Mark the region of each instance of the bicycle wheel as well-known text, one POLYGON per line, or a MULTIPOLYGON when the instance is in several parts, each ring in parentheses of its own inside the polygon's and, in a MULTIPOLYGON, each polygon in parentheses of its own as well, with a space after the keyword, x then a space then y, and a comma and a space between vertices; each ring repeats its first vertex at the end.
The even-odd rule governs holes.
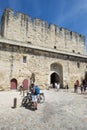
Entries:
POLYGON ((44 103, 45 101, 45 97, 44 93, 40 93, 39 98, 39 103, 44 103))
POLYGON ((32 100, 28 100, 28 105, 27 103, 28 107, 31 107, 33 104, 32 100))
POLYGON ((22 106, 26 107, 28 102, 28 97, 26 95, 22 100, 22 106))

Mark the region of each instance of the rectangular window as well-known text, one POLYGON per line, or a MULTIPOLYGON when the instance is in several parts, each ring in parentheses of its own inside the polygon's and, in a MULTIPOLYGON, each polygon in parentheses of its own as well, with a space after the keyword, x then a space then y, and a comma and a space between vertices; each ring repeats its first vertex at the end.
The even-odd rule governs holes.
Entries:
POLYGON ((77 67, 80 68, 80 64, 81 63, 77 62, 77 67))
POLYGON ((56 46, 54 46, 54 49, 56 49, 56 46))
POLYGON ((23 56, 23 63, 26 63, 27 61, 27 57, 25 56, 23 56))

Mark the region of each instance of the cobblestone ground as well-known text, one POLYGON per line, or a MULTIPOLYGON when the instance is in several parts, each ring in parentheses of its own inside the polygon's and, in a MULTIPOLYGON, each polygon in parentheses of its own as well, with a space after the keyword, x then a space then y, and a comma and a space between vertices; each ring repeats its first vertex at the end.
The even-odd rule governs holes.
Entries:
POLYGON ((21 107, 21 101, 23 97, 19 94, 19 92, 15 91, 11 90, 13 91, 0 92, 0 130, 87 130, 87 94, 81 95, 82 94, 78 93, 79 94, 73 93, 73 90, 69 90, 69 92, 66 92, 66 90, 60 90, 58 93, 56 90, 52 90, 52 89, 50 90, 43 90, 46 100, 45 98, 45 103, 41 104, 38 105, 38 110, 34 111, 32 111, 23 107, 21 107), (18 108, 12 109, 13 104, 13 100, 16 96, 17 100, 17 107, 18 108))

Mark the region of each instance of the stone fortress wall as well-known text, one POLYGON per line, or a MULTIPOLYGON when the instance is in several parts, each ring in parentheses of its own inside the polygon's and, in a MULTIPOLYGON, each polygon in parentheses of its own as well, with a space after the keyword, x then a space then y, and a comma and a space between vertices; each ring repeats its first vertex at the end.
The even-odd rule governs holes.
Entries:
POLYGON ((2 23, 1 27, 0 46, 0 87, 6 88, 10 88, 10 83, 11 79, 15 78, 19 86, 22 83, 23 79, 28 79, 30 84, 30 79, 33 72, 35 75, 35 79, 36 84, 37 84, 43 88, 46 88, 46 85, 51 83, 51 80, 53 80, 53 78, 59 78, 60 81, 62 85, 66 82, 68 82, 69 86, 72 87, 76 79, 81 80, 87 70, 87 57, 86 53, 85 36, 82 35, 68 30, 57 26, 53 24, 50 24, 50 25, 46 22, 42 20, 36 18, 32 20, 30 16, 20 13, 15 14, 13 10, 9 9, 6 9, 3 14, 1 22, 2 23), (26 63, 23 63, 23 57, 26 57, 26 63), (53 77, 54 73, 56 75, 53 77))
POLYGON ((30 16, 20 13, 18 13, 15 15, 14 11, 10 9, 6 9, 2 18, 3 23, 2 32, 2 36, 6 37, 8 39, 20 41, 30 43, 28 44, 32 44, 48 48, 55 48, 57 50, 74 53, 78 54, 86 54, 85 41, 85 36, 82 35, 75 32, 70 31, 61 27, 55 26, 57 25, 51 24, 49 25, 47 22, 36 18, 32 20, 30 16))

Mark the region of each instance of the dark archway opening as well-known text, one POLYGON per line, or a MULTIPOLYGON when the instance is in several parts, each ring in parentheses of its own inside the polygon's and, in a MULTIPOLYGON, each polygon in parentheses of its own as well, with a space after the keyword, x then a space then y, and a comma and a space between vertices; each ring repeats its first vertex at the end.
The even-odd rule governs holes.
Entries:
POLYGON ((50 80, 53 87, 54 89, 55 85, 54 84, 59 82, 59 78, 58 74, 54 72, 55 73, 52 73, 50 78, 52 78, 50 80))

